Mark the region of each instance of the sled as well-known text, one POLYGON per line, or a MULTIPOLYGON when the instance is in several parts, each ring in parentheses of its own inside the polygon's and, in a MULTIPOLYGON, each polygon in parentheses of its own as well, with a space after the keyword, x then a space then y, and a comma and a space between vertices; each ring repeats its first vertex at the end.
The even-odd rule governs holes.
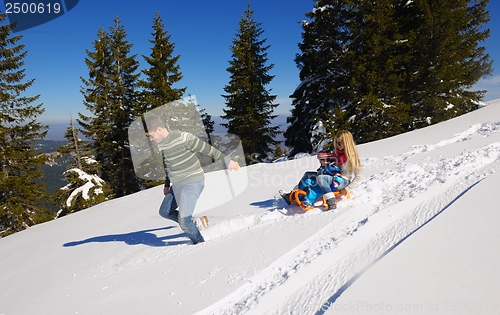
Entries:
MULTIPOLYGON (((291 204, 298 206, 307 211, 314 209, 314 207, 304 207, 301 201, 306 194, 308 194, 303 190, 299 189, 295 189, 290 192, 289 196, 289 200, 291 204)), ((314 205, 328 210, 328 206, 325 200, 323 195, 321 198, 316 201, 315 201, 314 205), (320 201, 322 203, 318 205, 317 205, 320 201)), ((339 199, 340 199, 342 195, 341 196, 340 191, 335 191, 333 192, 338 200, 339 199)), ((347 191, 345 195, 347 199, 350 199, 350 193, 348 192, 347 191)))

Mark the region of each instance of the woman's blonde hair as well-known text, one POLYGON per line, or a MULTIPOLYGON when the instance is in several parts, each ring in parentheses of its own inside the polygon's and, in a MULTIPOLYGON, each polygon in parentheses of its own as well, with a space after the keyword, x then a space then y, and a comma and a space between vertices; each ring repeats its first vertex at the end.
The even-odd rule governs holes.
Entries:
POLYGON ((353 171, 355 172, 362 169, 362 167, 356 147, 356 145, 352 135, 349 131, 345 130, 340 130, 335 134, 334 145, 337 149, 337 143, 336 145, 337 140, 343 141, 344 147, 344 151, 347 158, 353 171))

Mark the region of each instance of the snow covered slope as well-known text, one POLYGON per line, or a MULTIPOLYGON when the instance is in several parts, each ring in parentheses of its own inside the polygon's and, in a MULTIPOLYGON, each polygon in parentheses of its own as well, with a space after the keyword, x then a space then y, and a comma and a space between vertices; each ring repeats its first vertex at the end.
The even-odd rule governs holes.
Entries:
POLYGON ((288 190, 296 184, 303 172, 317 168, 317 159, 313 157, 280 163, 252 165, 238 173, 216 172, 207 174, 206 186, 196 211, 209 217, 212 227, 202 232, 208 242, 192 246, 175 223, 159 217, 157 211, 162 198, 162 186, 108 202, 54 221, 39 225, 0 240, 0 315, 33 314, 299 314, 377 314, 390 312, 416 314, 447 314, 455 307, 453 314, 460 314, 461 307, 470 314, 499 314, 500 309, 496 298, 500 292, 499 254, 496 248, 499 237, 497 226, 499 216, 495 193, 499 183, 500 155, 500 101, 493 101, 489 106, 452 120, 410 133, 359 146, 365 177, 355 190, 353 199, 341 201, 336 212, 323 212, 318 209, 306 213, 285 203, 278 196, 278 189, 288 190), (219 193, 219 185, 230 182, 246 188, 233 199, 219 193))

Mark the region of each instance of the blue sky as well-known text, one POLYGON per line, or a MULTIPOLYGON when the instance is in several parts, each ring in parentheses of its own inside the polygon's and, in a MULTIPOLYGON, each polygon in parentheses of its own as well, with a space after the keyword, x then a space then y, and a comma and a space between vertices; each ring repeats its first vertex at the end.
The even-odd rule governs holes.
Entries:
MULTIPOLYGON (((191 1, 153 0, 132 1, 128 0, 80 0, 76 7, 59 18, 33 28, 16 33, 24 36, 21 41, 29 52, 25 60, 26 78, 36 78, 35 84, 28 90, 28 95, 41 94, 40 101, 44 104, 45 112, 39 119, 43 123, 51 124, 69 122, 70 112, 75 118, 79 112, 88 115, 83 103, 83 98, 80 89, 82 85, 80 77, 88 78, 88 69, 85 64, 86 49, 93 50, 92 44, 100 27, 109 30, 117 13, 128 35, 128 41, 133 44, 132 54, 136 54, 142 70, 147 64, 141 55, 150 55, 151 45, 148 40, 152 38, 152 22, 156 12, 160 13, 171 40, 175 45, 174 55, 181 55, 179 63, 183 78, 175 87, 188 87, 187 93, 195 95, 200 106, 213 116, 223 115, 224 100, 221 96, 224 87, 229 81, 229 75, 226 69, 231 58, 230 47, 238 29, 238 24, 249 0, 195 0, 191 1)), ((261 39, 267 39, 269 63, 275 64, 270 74, 276 76, 268 87, 272 89, 271 93, 276 95, 279 105, 274 113, 288 115, 291 108, 291 101, 288 97, 299 83, 298 70, 293 60, 301 40, 301 20, 305 19, 304 14, 313 8, 314 0, 253 0, 254 19, 262 24, 263 34, 261 39)), ((500 60, 500 53, 497 48, 500 40, 500 5, 497 0, 491 0, 488 8, 492 19, 488 26, 491 30, 491 36, 485 44, 492 60, 500 60)), ((500 98, 500 72, 495 61, 493 76, 480 81, 475 88, 489 90, 484 101, 500 98)), ((0 9, 5 12, 2 1, 0 9)))

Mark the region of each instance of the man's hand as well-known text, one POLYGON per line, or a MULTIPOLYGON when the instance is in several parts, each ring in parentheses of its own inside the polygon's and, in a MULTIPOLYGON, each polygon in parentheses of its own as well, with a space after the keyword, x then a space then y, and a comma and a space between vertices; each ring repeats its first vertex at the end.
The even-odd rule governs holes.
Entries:
POLYGON ((239 163, 238 163, 235 161, 231 160, 227 166, 228 169, 231 170, 239 171, 240 167, 239 163))
POLYGON ((164 187, 164 195, 167 195, 170 190, 170 187, 164 187))

